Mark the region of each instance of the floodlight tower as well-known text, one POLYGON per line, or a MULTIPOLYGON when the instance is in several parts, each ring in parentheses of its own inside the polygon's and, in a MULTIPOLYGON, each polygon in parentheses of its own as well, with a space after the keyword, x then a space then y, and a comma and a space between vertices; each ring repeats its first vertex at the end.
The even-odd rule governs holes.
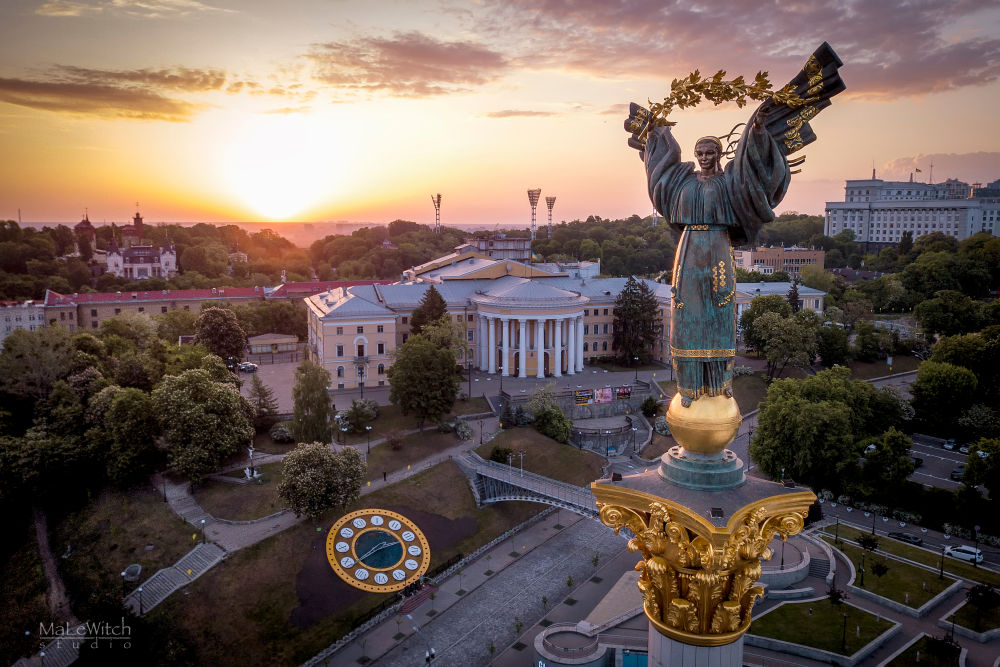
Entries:
POLYGON ((556 201, 556 197, 546 197, 546 202, 548 210, 548 237, 551 238, 552 236, 552 212, 554 205, 556 201))
POLYGON ((431 201, 434 206, 435 210, 435 222, 434 233, 440 233, 440 209, 442 196, 439 192, 437 195, 431 195, 431 201))
POLYGON ((531 239, 535 241, 536 235, 536 208, 540 197, 541 189, 529 189, 527 192, 532 211, 531 222, 531 239))

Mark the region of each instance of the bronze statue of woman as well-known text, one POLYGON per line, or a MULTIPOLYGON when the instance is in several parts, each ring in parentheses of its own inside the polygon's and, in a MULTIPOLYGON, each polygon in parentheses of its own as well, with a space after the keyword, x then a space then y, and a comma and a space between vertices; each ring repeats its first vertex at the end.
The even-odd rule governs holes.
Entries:
MULTIPOLYGON (((732 391, 733 365, 736 352, 736 280, 733 247, 752 246, 762 225, 775 219, 774 211, 785 195, 794 169, 803 159, 789 161, 788 155, 816 139, 807 122, 830 103, 830 98, 845 89, 837 69, 843 64, 826 43, 811 56, 800 74, 756 109, 738 141, 724 142, 713 135, 697 140, 694 152, 700 171, 691 162, 681 162, 681 149, 668 126, 654 127, 634 136, 629 145, 639 148, 645 165, 650 197, 656 209, 680 235, 674 263, 670 337, 670 349, 678 390, 666 414, 676 440, 690 451, 708 453, 722 451, 737 434, 741 419, 732 391), (732 158, 723 168, 721 160, 732 158)), ((625 128, 635 133, 648 116, 647 110, 634 104, 625 128)))

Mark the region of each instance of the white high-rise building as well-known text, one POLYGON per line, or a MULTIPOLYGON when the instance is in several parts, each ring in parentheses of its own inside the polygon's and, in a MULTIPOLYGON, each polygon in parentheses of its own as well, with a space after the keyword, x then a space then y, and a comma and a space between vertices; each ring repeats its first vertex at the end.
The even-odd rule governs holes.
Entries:
POLYGON ((904 232, 911 231, 914 239, 926 234, 938 232, 961 239, 983 231, 996 235, 1000 225, 1000 199, 993 190, 975 190, 968 184, 951 179, 942 183, 898 182, 876 179, 874 171, 871 179, 846 181, 844 202, 826 202, 824 234, 833 236, 845 230, 851 230, 865 251, 873 252, 898 243, 904 232))

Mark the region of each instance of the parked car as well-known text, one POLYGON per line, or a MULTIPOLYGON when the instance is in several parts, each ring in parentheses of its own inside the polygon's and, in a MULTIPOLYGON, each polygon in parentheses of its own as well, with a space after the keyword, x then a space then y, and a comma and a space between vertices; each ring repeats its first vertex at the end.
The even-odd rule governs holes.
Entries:
POLYGON ((963 445, 959 447, 958 451, 963 454, 967 454, 969 453, 969 449, 968 445, 963 445))
POLYGON ((957 481, 961 481, 964 475, 965 466, 963 465, 953 470, 950 475, 951 479, 957 481))
POLYGON ((249 362, 241 362, 239 366, 240 371, 247 373, 253 373, 257 371, 259 365, 249 362))
POLYGON ((970 562, 983 563, 983 555, 981 550, 968 546, 962 545, 960 546, 945 547, 945 554, 954 558, 970 562))
POLYGON ((952 438, 946 441, 943 446, 945 449, 950 451, 955 449, 956 445, 956 439, 952 438))
POLYGON ((923 459, 918 457, 912 457, 915 469, 921 467, 923 464, 923 459))
POLYGON ((917 546, 921 545, 923 541, 921 537, 907 533, 897 532, 888 533, 888 537, 917 546))
POLYGON ((981 459, 985 459, 989 457, 989 453, 982 450, 977 450, 977 452, 976 452, 981 459))

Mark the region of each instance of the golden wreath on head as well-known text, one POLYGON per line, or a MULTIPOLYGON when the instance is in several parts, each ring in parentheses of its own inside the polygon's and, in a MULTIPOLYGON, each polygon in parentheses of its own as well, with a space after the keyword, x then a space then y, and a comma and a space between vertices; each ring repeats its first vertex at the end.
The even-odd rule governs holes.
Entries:
POLYGON ((724 151, 724 149, 720 139, 715 136, 705 136, 699 139, 698 139, 695 145, 705 142, 710 142, 716 145, 721 156, 724 151))

